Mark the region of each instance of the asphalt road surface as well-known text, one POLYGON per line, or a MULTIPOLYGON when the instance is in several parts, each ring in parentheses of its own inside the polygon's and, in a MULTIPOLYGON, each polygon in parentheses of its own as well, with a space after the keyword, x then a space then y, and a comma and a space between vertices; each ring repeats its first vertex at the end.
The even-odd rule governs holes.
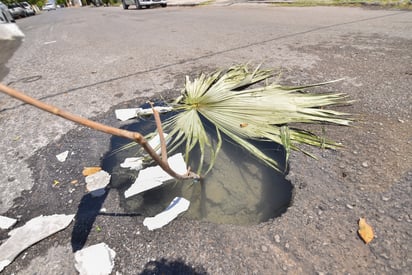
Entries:
MULTIPOLYGON (((150 232, 142 224, 143 216, 115 215, 123 212, 118 192, 111 192, 101 201, 85 206, 84 178, 80 175, 83 167, 98 165, 110 146, 110 137, 81 127, 21 103, 4 95, 0 95, 0 214, 20 219, 18 226, 39 215, 83 213, 101 206, 106 208, 110 214, 94 216, 87 233, 88 239, 78 240, 75 225, 29 248, 4 270, 5 274, 75 274, 72 252, 79 245, 89 245, 104 241, 117 252, 114 271, 124 274, 150 274, 153 270, 185 274, 278 274, 283 273, 300 274, 374 274, 406 274, 412 269, 410 228, 411 224, 412 140, 411 112, 412 61, 412 15, 407 11, 335 7, 289 8, 241 4, 228 7, 205 6, 192 8, 157 8, 146 10, 123 10, 119 8, 81 8, 61 9, 16 21, 26 36, 22 45, 7 64, 10 70, 3 82, 32 96, 80 115, 117 126, 123 126, 112 117, 114 108, 139 105, 149 99, 178 95, 187 74, 191 76, 240 63, 263 64, 263 67, 278 68, 282 71, 280 82, 287 84, 304 84, 346 78, 329 89, 347 93, 356 102, 340 110, 358 114, 356 128, 328 128, 327 135, 345 144, 346 149, 339 152, 312 150, 319 158, 318 162, 297 154, 292 155, 289 177, 295 189, 292 205, 282 217, 254 226, 220 225, 180 218, 161 230, 150 232), (366 217, 376 231, 376 239, 366 246, 357 235, 357 218, 366 217), (65 164, 56 163, 55 155, 66 150, 74 152, 65 164), (54 179, 63 184, 54 187, 54 179), (69 184, 78 179, 79 185, 69 184)), ((4 241, 7 232, 3 231, 0 236, 4 241)))

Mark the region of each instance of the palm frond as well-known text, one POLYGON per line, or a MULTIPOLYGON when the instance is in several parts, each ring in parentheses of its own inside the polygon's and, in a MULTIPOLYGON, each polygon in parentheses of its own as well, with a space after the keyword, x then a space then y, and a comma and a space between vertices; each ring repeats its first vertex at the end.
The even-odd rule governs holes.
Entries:
POLYGON ((333 83, 334 81, 296 87, 282 86, 276 83, 255 87, 256 84, 273 76, 274 72, 270 70, 263 70, 258 67, 252 71, 245 65, 238 65, 223 71, 218 71, 208 76, 202 74, 192 82, 187 76, 185 86, 181 94, 172 106, 178 113, 165 121, 164 127, 172 141, 169 148, 175 149, 180 145, 186 143, 186 159, 194 147, 199 146, 200 152, 198 173, 202 172, 206 149, 210 152, 209 167, 206 172, 210 171, 217 156, 222 141, 220 134, 221 132, 269 166, 280 171, 279 164, 251 142, 258 140, 278 143, 285 147, 287 160, 291 150, 303 151, 297 145, 302 144, 333 149, 338 148, 340 144, 317 136, 307 131, 288 127, 288 125, 295 123, 326 123, 347 126, 352 122, 349 114, 324 108, 325 107, 352 103, 345 94, 339 93, 315 94, 307 93, 304 89, 333 83), (204 125, 206 120, 215 126, 215 131, 219 140, 216 146, 210 139, 204 125))

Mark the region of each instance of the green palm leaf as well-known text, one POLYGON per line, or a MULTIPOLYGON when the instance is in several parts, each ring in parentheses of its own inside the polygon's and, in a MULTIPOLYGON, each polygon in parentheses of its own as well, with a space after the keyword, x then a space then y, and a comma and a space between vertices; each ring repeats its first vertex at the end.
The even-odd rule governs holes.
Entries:
POLYGON ((274 74, 271 70, 263 70, 258 67, 251 72, 246 65, 241 65, 230 68, 225 71, 218 71, 208 76, 202 74, 192 82, 188 76, 182 93, 171 106, 179 113, 165 121, 164 128, 171 140, 168 150, 174 150, 185 143, 187 162, 192 150, 198 145, 200 150, 198 173, 202 171, 207 149, 210 164, 205 173, 209 172, 213 165, 221 145, 221 132, 269 166, 280 171, 279 164, 256 146, 253 141, 266 141, 281 144, 285 147, 287 160, 291 150, 303 151, 297 145, 304 144, 333 149, 339 147, 338 143, 322 138, 303 130, 287 127, 292 123, 327 123, 346 126, 351 124, 349 114, 337 111, 324 109, 325 106, 348 104, 350 102, 345 95, 340 93, 330 94, 310 94, 302 91, 307 88, 324 85, 332 82, 319 83, 312 85, 296 87, 281 86, 276 83, 257 87, 253 85, 268 79, 274 74), (218 140, 217 144, 213 143, 204 126, 205 120, 214 125, 218 140))

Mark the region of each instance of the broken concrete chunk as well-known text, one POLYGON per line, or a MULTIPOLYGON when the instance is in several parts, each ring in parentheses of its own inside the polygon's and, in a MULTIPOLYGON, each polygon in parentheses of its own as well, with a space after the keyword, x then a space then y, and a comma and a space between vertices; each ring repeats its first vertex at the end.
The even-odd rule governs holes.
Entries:
MULTIPOLYGON (((135 182, 125 192, 125 197, 127 198, 145 191, 152 189, 170 181, 174 179, 168 174, 159 166, 155 166, 146 168, 140 171, 138 176, 135 182)), ((185 162, 181 153, 178 153, 168 158, 168 163, 172 170, 179 174, 183 174, 187 172, 187 167, 185 162)))
POLYGON ((142 169, 143 167, 143 158, 141 157, 134 157, 130 158, 126 158, 124 162, 120 164, 120 167, 125 168, 129 168, 130 170, 134 170, 138 171, 142 169))
POLYGON ((8 229, 12 227, 17 221, 16 219, 11 218, 3 216, 0 216, 0 229, 8 229))
POLYGON ((111 176, 110 174, 105 171, 102 170, 86 177, 85 179, 86 183, 86 187, 93 197, 97 197, 101 196, 105 194, 105 187, 109 184, 111 176))
MULTIPOLYGON (((169 112, 173 110, 173 108, 172 107, 162 106, 155 106, 154 108, 157 112, 162 113, 169 112)), ((137 112, 138 116, 150 115, 154 113, 153 112, 152 108, 148 108, 146 109, 141 109, 141 110, 137 112)))
POLYGON ((34 218, 26 223, 24 226, 17 228, 9 232, 9 237, 0 247, 0 273, 3 268, 9 264, 23 251, 32 245, 49 236, 65 228, 70 224, 74 217, 74 215, 59 215, 55 214, 50 216, 41 216, 34 218))
POLYGON ((57 155, 56 154, 56 158, 57 158, 59 162, 63 162, 67 159, 69 152, 70 151, 66 151, 61 153, 57 155))
POLYGON ((141 108, 128 108, 126 109, 119 109, 115 110, 115 112, 116 118, 122 121, 124 121, 137 117, 137 113, 143 109, 141 108))
POLYGON ((144 219, 143 224, 144 225, 150 230, 154 230, 162 227, 166 225, 176 218, 179 214, 185 211, 189 208, 190 204, 190 202, 184 198, 180 197, 176 197, 166 209, 162 212, 158 214, 154 217, 149 217, 144 219))
MULTIPOLYGON (((151 115, 154 113, 153 112, 152 108, 143 109, 141 108, 129 108, 125 109, 119 109, 115 110, 115 114, 117 119, 124 121, 135 118, 139 116, 151 115)), ((153 107, 160 113, 163 113, 168 112, 173 110, 173 108, 172 107, 158 106, 153 107)))
POLYGON ((75 253, 75 267, 80 275, 106 275, 111 274, 112 270, 114 266, 114 259, 116 254, 114 250, 110 249, 111 248, 104 243, 100 243, 80 250, 75 253))
MULTIPOLYGON (((160 137, 159 134, 155 134, 157 135, 153 137, 153 138, 149 140, 149 144, 152 148, 156 149, 157 146, 158 148, 156 151, 156 152, 159 156, 161 153, 160 141, 160 137)), ((167 133, 163 133, 165 139, 165 141, 168 135, 167 133)))
MULTIPOLYGON (((131 170, 135 170, 140 171, 143 167, 143 157, 134 157, 130 158, 126 158, 124 162, 120 164, 120 167, 124 168, 128 168, 131 170)), ((153 138, 149 140, 149 144, 152 148, 156 149, 157 148, 156 152, 159 156, 161 152, 160 143, 160 138, 159 134, 156 134, 153 138)), ((168 135, 167 133, 163 133, 165 138, 165 140, 168 135)))
POLYGON ((1 260, 0 263, 0 272, 7 266, 12 262, 9 260, 1 260))

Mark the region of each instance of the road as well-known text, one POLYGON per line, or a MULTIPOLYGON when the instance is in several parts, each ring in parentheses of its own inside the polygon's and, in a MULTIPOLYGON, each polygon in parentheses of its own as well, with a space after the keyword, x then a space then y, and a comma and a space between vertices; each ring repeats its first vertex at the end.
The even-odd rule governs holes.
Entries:
MULTIPOLYGON (((317 163, 300 156, 292 155, 290 177, 295 188, 293 207, 279 219, 251 227, 220 225, 182 219, 159 231, 149 232, 141 224, 142 217, 124 217, 98 216, 96 222, 104 231, 91 231, 87 245, 104 241, 118 252, 115 269, 122 274, 135 274, 154 265, 165 270, 205 271, 211 274, 278 274, 282 272, 381 273, 404 273, 411 270, 409 236, 411 201, 409 197, 412 167, 411 160, 411 67, 412 29, 411 12, 330 7, 302 8, 285 8, 241 4, 228 7, 206 6, 191 8, 172 7, 143 10, 123 10, 119 8, 81 8, 61 9, 17 21, 26 36, 24 43, 6 65, 11 69, 3 82, 32 96, 80 115, 120 126, 112 117, 113 109, 142 103, 147 99, 159 98, 163 95, 176 95, 183 86, 185 74, 191 76, 240 63, 262 64, 282 71, 281 82, 288 84, 313 83, 345 77, 345 81, 332 87, 346 93, 357 102, 344 110, 360 115, 357 127, 343 130, 333 128, 327 133, 344 143, 349 149, 342 152, 315 152, 321 156, 317 163), (379 239, 368 248, 356 236, 356 218, 366 215, 377 228, 379 239), (160 258, 176 262, 175 268, 160 258), (392 213, 393 207, 397 207, 398 217, 392 213)), ((0 138, 0 214, 21 217, 19 225, 40 214, 77 213, 84 193, 84 185, 69 187, 70 180, 79 179, 82 167, 97 165, 110 145, 110 137, 87 130, 21 103, 4 95, 0 95, 0 121, 3 134, 0 138), (76 153, 66 167, 55 163, 54 154, 68 149, 76 153), (58 188, 53 188, 53 178, 67 183, 58 188)), ((34 246, 5 270, 6 274, 59 273, 74 274, 72 258, 73 227, 64 231, 34 246)), ((110 212, 123 212, 117 193, 111 191, 103 204, 110 212)), ((6 239, 6 232, 1 232, 1 238, 6 239)))

